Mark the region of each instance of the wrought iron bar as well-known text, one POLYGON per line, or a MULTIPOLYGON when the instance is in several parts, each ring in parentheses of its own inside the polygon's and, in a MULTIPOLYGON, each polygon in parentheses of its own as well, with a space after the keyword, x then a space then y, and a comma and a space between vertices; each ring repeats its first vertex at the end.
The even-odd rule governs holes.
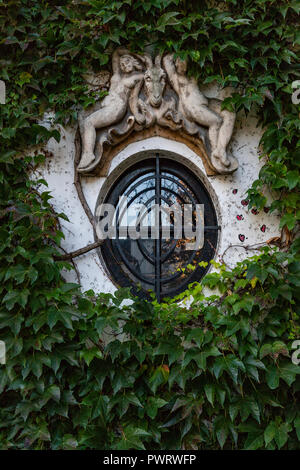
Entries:
POLYGON ((161 225, 161 213, 160 209, 161 197, 161 185, 160 168, 159 155, 157 152, 156 156, 155 169, 155 201, 156 207, 155 222, 158 227, 158 236, 156 236, 155 245, 155 291, 156 297, 158 302, 160 302, 161 290, 161 229, 160 231, 161 225))

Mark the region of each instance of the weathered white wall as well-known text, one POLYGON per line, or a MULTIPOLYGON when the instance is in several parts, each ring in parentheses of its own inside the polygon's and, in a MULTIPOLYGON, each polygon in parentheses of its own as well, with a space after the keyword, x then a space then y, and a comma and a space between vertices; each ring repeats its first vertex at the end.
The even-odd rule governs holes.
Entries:
MULTIPOLYGON (((141 152, 158 150, 161 154, 177 156, 179 160, 193 170, 201 179, 210 193, 215 204, 219 221, 222 229, 220 234, 216 260, 220 260, 226 248, 230 245, 239 245, 227 250, 224 260, 229 266, 233 266, 235 262, 252 253, 244 250, 243 246, 259 244, 278 234, 278 219, 276 215, 267 214, 263 211, 256 215, 252 213, 240 202, 246 198, 246 191, 257 177, 263 161, 259 160, 258 146, 262 130, 256 127, 256 119, 252 116, 246 117, 242 115, 238 117, 229 150, 238 160, 240 165, 238 170, 230 176, 219 176, 207 177, 200 157, 183 144, 159 137, 154 137, 129 145, 113 159, 108 179, 101 177, 83 177, 83 186, 86 198, 93 213, 98 196, 101 189, 104 195, 109 185, 120 172, 119 165, 123 167, 132 163, 141 157, 141 152), (244 235, 244 242, 240 242, 239 235, 244 235), (232 190, 237 190, 236 195, 232 190)), ((52 202, 57 212, 64 212, 71 222, 62 221, 62 226, 65 236, 63 246, 65 250, 70 251, 83 247, 90 243, 94 242, 93 231, 79 200, 73 183, 74 173, 74 160, 75 150, 74 143, 75 129, 62 130, 62 138, 59 144, 52 138, 48 144, 47 149, 53 153, 53 157, 48 158, 45 164, 41 166, 38 171, 48 183, 51 192, 53 197, 52 202)), ((115 288, 99 258, 98 254, 95 250, 75 259, 81 278, 82 290, 93 289, 98 292, 112 292, 115 288)), ((75 272, 66 273, 66 278, 70 281, 76 281, 75 272)))

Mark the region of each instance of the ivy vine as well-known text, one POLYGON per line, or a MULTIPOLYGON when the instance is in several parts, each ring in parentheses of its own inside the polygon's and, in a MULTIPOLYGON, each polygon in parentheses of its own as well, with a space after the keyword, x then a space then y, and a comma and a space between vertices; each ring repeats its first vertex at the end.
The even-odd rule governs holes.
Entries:
POLYGON ((292 102, 293 83, 300 76, 296 58, 299 51, 299 2, 284 0, 229 0, 225 1, 143 0, 110 1, 102 0, 9 0, 0 2, 0 78, 6 82, 6 105, 0 105, 0 294, 0 339, 6 342, 7 364, 0 366, 0 449, 185 449, 234 448, 299 449, 300 429, 299 394, 299 366, 291 361, 294 340, 299 338, 299 287, 300 283, 299 238, 299 107, 292 102), (191 72, 201 84, 213 82, 236 87, 233 97, 225 100, 224 105, 241 113, 255 111, 264 130, 260 146, 266 162, 248 192, 249 206, 261 209, 267 205, 266 190, 271 191, 273 198, 270 210, 280 213, 282 234, 275 245, 263 247, 259 254, 240 263, 232 271, 222 264, 178 299, 169 299, 160 304, 142 301, 121 290, 112 295, 81 293, 78 285, 64 282, 62 269, 74 269, 67 254, 62 255, 60 244, 63 237, 59 220, 67 216, 55 213, 44 180, 33 181, 27 176, 41 161, 50 157, 41 148, 50 137, 59 138, 59 131, 40 125, 45 112, 55 112, 55 123, 66 125, 76 121, 78 110, 93 105, 98 95, 88 87, 83 77, 85 73, 109 67, 110 52, 118 45, 125 45, 137 51, 171 51, 190 60, 191 72), (213 289, 214 295, 203 295, 202 285, 213 289))

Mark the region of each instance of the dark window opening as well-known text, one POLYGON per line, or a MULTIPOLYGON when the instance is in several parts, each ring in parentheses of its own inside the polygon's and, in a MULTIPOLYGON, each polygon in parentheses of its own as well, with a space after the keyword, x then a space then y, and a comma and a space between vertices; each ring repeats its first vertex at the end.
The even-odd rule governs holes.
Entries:
MULTIPOLYGON (((119 214, 120 197, 127 196, 128 206, 134 203, 143 204, 150 210, 153 204, 169 207, 176 203, 182 204, 204 204, 204 246, 198 250, 186 249, 190 240, 183 237, 178 239, 171 226, 170 237, 166 238, 159 236, 159 239, 140 238, 136 240, 119 236, 118 230, 116 239, 106 239, 101 248, 102 257, 114 281, 121 287, 131 287, 132 293, 142 298, 149 298, 149 291, 154 291, 158 302, 165 297, 173 297, 185 290, 190 283, 201 280, 210 266, 204 267, 198 265, 202 261, 208 262, 214 258, 218 237, 218 226, 216 213, 211 199, 205 187, 191 171, 175 161, 156 155, 152 158, 148 158, 129 168, 116 182, 110 191, 104 203, 113 204, 119 214), (186 267, 193 264, 193 270, 186 267)), ((161 234, 162 219, 160 215, 158 229, 161 234)))

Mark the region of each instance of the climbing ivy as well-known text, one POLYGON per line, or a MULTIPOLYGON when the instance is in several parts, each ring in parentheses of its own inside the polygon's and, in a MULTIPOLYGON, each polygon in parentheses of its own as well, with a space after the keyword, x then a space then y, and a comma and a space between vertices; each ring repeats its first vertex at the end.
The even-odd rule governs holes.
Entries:
POLYGON ((300 276, 298 224, 299 218, 299 108, 292 101, 292 83, 298 78, 297 55, 299 48, 299 3, 295 1, 247 0, 216 2, 172 0, 124 1, 87 0, 59 1, 10 0, 0 2, 0 78, 7 83, 6 105, 0 105, 0 281, 0 339, 6 342, 8 364, 0 366, 0 448, 27 449, 94 449, 299 448, 300 429, 299 398, 299 367, 291 362, 293 340, 299 338, 299 292, 300 276), (171 51, 190 60, 192 74, 202 83, 215 82, 237 88, 232 97, 225 100, 224 106, 242 113, 255 112, 264 128, 260 150, 266 161, 248 193, 249 205, 261 209, 269 204, 266 196, 270 190, 273 198, 270 211, 278 211, 283 234, 273 247, 265 246, 259 255, 243 261, 231 270, 222 264, 178 299, 170 299, 161 303, 140 301, 122 289, 113 296, 90 292, 81 294, 77 285, 66 283, 62 276, 62 269, 72 269, 72 265, 58 260, 62 235, 59 219, 66 216, 54 213, 45 180, 31 181, 27 175, 48 156, 42 146, 51 136, 59 140, 59 131, 40 124, 45 112, 54 112, 54 122, 66 125, 77 119, 78 110, 93 105, 97 95, 86 84, 82 74, 109 67, 110 52, 120 44, 136 50, 171 51), (203 295, 202 286, 210 288, 214 295, 203 295))

